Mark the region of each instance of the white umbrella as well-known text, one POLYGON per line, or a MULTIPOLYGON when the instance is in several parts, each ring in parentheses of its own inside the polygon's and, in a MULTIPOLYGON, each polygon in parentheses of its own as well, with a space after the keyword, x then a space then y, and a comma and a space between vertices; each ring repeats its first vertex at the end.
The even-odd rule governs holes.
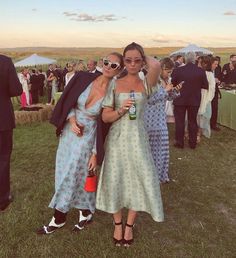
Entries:
POLYGON ((15 63, 15 67, 26 66, 31 66, 42 65, 47 64, 56 63, 56 61, 57 60, 48 58, 40 56, 39 56, 36 54, 34 54, 22 60, 15 63))
POLYGON ((199 47, 196 45, 194 44, 190 44, 184 48, 178 50, 170 54, 170 56, 181 54, 185 54, 189 52, 193 52, 197 54, 203 54, 207 55, 209 54, 213 54, 213 52, 207 49, 199 47))

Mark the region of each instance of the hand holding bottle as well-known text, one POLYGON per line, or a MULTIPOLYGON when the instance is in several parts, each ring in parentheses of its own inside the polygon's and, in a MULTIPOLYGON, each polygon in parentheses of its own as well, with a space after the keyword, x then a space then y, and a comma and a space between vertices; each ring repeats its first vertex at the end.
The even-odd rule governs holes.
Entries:
POLYGON ((129 99, 125 100, 124 101, 122 104, 122 109, 126 110, 130 110, 128 109, 133 105, 134 101, 134 99, 133 101, 130 97, 129 99))

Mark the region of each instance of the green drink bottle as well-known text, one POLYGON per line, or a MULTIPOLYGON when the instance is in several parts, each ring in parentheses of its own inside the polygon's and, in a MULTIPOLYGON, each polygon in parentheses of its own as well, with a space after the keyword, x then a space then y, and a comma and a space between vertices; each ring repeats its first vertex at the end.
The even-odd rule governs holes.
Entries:
POLYGON ((129 111, 129 116, 130 120, 135 120, 136 118, 136 107, 135 98, 135 94, 133 90, 131 90, 130 93, 130 99, 133 100, 134 103, 130 106, 129 111))

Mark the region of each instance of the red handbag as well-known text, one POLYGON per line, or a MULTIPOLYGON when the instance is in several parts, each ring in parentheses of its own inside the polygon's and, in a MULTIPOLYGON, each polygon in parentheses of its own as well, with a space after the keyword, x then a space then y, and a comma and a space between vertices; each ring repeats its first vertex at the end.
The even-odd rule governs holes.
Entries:
POLYGON ((89 171, 89 173, 87 177, 86 178, 85 184, 84 187, 85 191, 90 192, 96 192, 97 188, 97 176, 94 171, 89 171))

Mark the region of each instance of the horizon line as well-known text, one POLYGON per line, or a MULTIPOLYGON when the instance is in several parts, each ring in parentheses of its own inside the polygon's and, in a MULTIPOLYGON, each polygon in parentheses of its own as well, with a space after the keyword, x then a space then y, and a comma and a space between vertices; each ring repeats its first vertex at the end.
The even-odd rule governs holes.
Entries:
MULTIPOLYGON (((113 48, 120 49, 125 48, 125 46, 123 47, 89 47, 72 47, 74 46, 69 47, 45 46, 26 46, 22 47, 0 47, 0 50, 22 49, 27 48, 32 48, 30 49, 39 48, 47 48, 62 49, 60 48, 67 49, 73 48, 80 49, 95 49, 93 48, 100 49, 115 49, 113 48)), ((154 47, 142 47, 146 49, 149 48, 149 49, 152 48, 181 48, 186 46, 163 46, 159 47, 158 46, 154 47)), ((236 46, 229 46, 213 47, 209 47, 201 46, 201 47, 214 49, 230 48, 236 48, 236 46)))

